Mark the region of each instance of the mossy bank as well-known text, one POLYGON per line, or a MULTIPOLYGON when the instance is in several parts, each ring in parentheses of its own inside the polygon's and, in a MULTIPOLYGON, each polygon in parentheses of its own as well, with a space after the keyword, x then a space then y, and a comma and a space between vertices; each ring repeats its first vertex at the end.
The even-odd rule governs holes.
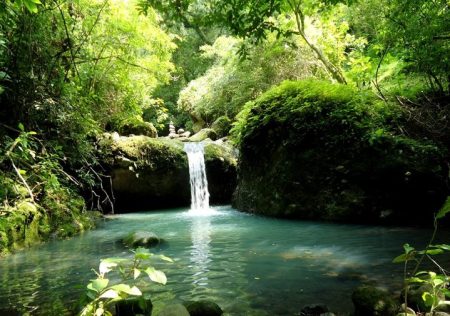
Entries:
POLYGON ((359 93, 350 87, 311 80, 295 82, 288 81, 270 90, 255 101, 247 104, 233 130, 234 137, 239 144, 240 156, 238 171, 238 183, 233 203, 238 209, 273 216, 344 221, 402 223, 417 222, 423 219, 432 219, 432 214, 442 203, 447 195, 447 170, 444 149, 425 139, 412 139, 402 133, 403 113, 395 104, 386 104, 364 94, 359 93))

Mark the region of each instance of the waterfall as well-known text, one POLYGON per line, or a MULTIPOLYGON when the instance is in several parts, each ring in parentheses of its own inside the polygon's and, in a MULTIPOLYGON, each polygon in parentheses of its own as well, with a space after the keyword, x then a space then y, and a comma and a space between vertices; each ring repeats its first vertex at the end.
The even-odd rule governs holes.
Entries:
POLYGON ((188 156, 191 192, 191 212, 200 213, 205 213, 209 211, 209 196, 205 165, 204 158, 204 150, 203 143, 185 143, 184 149, 188 156))

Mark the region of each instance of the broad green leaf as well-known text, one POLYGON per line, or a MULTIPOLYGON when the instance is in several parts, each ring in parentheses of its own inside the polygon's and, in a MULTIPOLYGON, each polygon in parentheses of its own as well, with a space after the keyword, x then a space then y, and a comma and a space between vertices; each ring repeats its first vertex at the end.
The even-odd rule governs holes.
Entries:
POLYGON ((149 257, 153 255, 145 248, 139 247, 135 250, 135 257, 136 259, 145 260, 149 258, 149 257))
POLYGON ((110 289, 108 290, 99 297, 102 298, 109 298, 114 299, 119 297, 118 293, 114 289, 110 289))
POLYGON ((413 246, 412 248, 409 244, 404 244, 403 247, 406 255, 407 254, 408 254, 415 250, 413 246))
POLYGON ((129 295, 139 296, 143 294, 142 293, 136 286, 133 286, 131 289, 129 285, 125 284, 119 284, 111 287, 111 289, 113 289, 119 292, 121 292, 125 293, 129 295))
POLYGON ((159 283, 165 285, 167 281, 166 274, 165 276, 164 272, 157 270, 151 267, 148 267, 145 271, 148 275, 150 279, 154 282, 159 283))
POLYGON ((409 260, 409 256, 405 254, 401 254, 403 255, 400 255, 394 258, 392 262, 394 263, 398 263, 405 262, 407 260, 409 260))
POLYGON ((411 277, 413 278, 409 278, 408 281, 410 283, 424 283, 425 281, 425 280, 415 277, 411 277))
POLYGON ((19 130, 23 132, 24 130, 24 125, 21 123, 19 123, 18 126, 19 130))
POLYGON ((440 249, 429 249, 427 250, 419 251, 418 254, 425 254, 432 255, 436 255, 444 253, 444 250, 440 249))
POLYGON ((101 275, 105 275, 104 274, 109 272, 113 269, 112 268, 117 266, 117 263, 113 262, 109 262, 104 260, 102 260, 99 266, 99 271, 101 275))
POLYGON ((97 309, 95 313, 95 316, 102 316, 104 313, 104 309, 100 307, 98 308, 97 309))
POLYGON ((444 283, 444 281, 440 279, 437 278, 432 281, 434 287, 436 287, 444 283))
POLYGON ((425 292, 422 294, 422 298, 426 306, 433 306, 434 302, 434 298, 429 292, 425 292))
POLYGON ((109 280, 107 279, 103 279, 99 278, 97 279, 92 281, 92 286, 97 292, 101 292, 102 290, 106 288, 109 282, 109 280))
POLYGON ((450 251, 450 245, 446 244, 441 244, 439 245, 430 245, 431 248, 436 248, 441 249, 445 251, 450 251))
POLYGON ((38 12, 37 5, 31 0, 22 0, 24 5, 28 10, 31 13, 36 13, 38 12))
POLYGON ((162 260, 173 263, 174 261, 172 259, 168 257, 163 255, 159 255, 158 257, 162 260))
POLYGON ((87 285, 87 289, 89 289, 90 290, 98 293, 98 291, 93 287, 93 283, 91 282, 87 285))
POLYGON ((26 175, 26 170, 20 169, 19 168, 19 173, 22 175, 26 175))
POLYGON ((444 217, 449 211, 450 213, 450 195, 446 200, 444 204, 439 211, 436 216, 436 219, 440 219, 444 217))
POLYGON ((137 279, 141 273, 141 271, 140 270, 135 268, 134 271, 134 279, 137 279))

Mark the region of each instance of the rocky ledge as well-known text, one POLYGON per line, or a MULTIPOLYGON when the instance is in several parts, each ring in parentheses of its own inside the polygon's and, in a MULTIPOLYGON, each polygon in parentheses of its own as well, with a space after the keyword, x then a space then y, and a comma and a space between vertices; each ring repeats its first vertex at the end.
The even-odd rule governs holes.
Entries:
MULTIPOLYGON (((183 149, 184 145, 179 139, 159 138, 152 138, 145 136, 131 136, 127 137, 106 133, 98 141, 99 147, 104 165, 111 177, 113 191, 115 199, 115 212, 122 212, 140 210, 147 210, 174 207, 184 207, 190 205, 190 188, 187 156, 183 149)), ((222 204, 229 203, 236 183, 236 168, 237 162, 235 150, 225 138, 214 141, 204 140, 205 148, 205 160, 211 203, 222 204)))

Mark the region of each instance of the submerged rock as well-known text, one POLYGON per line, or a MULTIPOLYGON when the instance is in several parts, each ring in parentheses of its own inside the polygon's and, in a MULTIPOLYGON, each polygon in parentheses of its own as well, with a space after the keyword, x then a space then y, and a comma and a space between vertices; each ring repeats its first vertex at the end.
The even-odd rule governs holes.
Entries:
POLYGON ((163 308, 157 315, 158 316, 190 316, 190 315, 187 309, 183 305, 179 304, 175 304, 171 305, 168 305, 163 308))
POLYGON ((149 316, 152 314, 152 310, 153 306, 150 298, 145 296, 143 297, 129 297, 116 303, 115 304, 115 316, 129 316, 140 315, 149 316))
POLYGON ((131 233, 123 239, 123 243, 127 246, 134 248, 139 247, 154 247, 159 245, 162 241, 157 235, 152 232, 144 231, 136 231, 138 232, 133 232, 131 233))
POLYGON ((188 311, 190 315, 191 316, 221 316, 223 313, 222 309, 215 303, 211 301, 207 300, 199 300, 201 301, 185 302, 184 305, 188 311))
MULTIPOLYGON (((151 138, 143 136, 124 137, 114 138, 109 135, 105 135, 98 141, 99 149, 103 155, 103 163, 111 174, 112 187, 115 198, 115 207, 118 212, 137 210, 142 210, 186 206, 190 205, 190 194, 189 173, 187 156, 183 149, 184 143, 176 139, 162 138, 151 138)), ((227 143, 211 142, 205 145, 205 160, 210 191, 210 199, 212 203, 229 203, 236 181, 236 161, 235 150, 227 143)), ((109 183, 105 183, 105 187, 109 187, 109 183)))
POLYGON ((329 310, 327 306, 320 304, 316 305, 310 305, 306 306, 300 311, 300 315, 303 316, 320 316, 324 314, 329 312, 329 310))
POLYGON ((374 287, 370 286, 360 286, 353 292, 352 297, 352 301, 354 305, 355 311, 354 316, 395 316, 398 309, 398 306, 388 293, 384 291, 374 287))
POLYGON ((263 95, 244 109, 235 131, 240 143, 240 154, 238 170, 238 183, 232 205, 241 210, 273 216, 342 221, 403 223, 427 221, 432 224, 433 213, 441 206, 447 195, 447 170, 443 150, 432 142, 410 138, 400 134, 397 126, 401 123, 402 112, 393 105, 387 105, 376 100, 363 97, 350 87, 317 81, 286 82, 263 95))

